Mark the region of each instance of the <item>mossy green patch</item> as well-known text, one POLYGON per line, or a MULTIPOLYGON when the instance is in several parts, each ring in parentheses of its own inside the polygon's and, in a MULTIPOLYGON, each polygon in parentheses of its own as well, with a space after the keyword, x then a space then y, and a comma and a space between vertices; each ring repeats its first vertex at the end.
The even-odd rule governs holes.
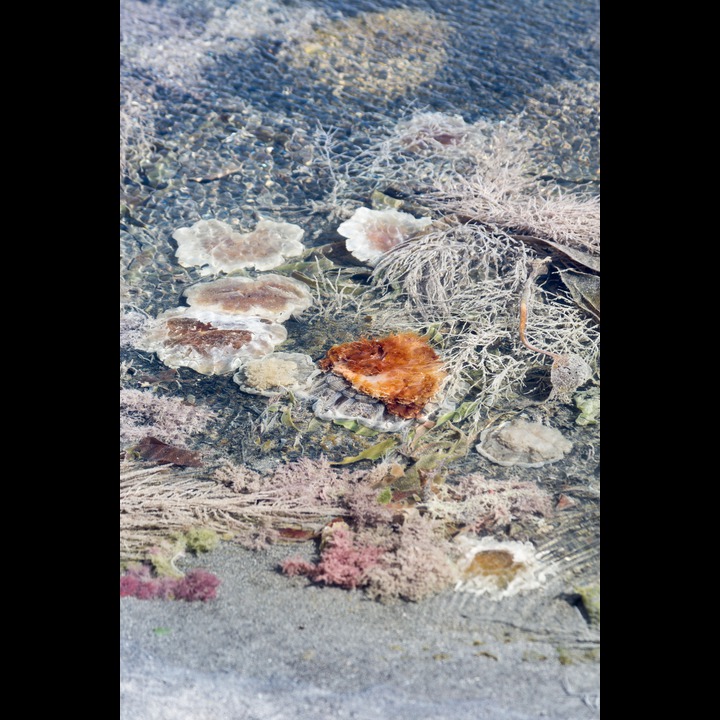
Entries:
POLYGON ((579 595, 583 605, 584 610, 591 625, 600 626, 600 585, 597 583, 592 585, 574 587, 574 591, 579 595))
POLYGON ((183 533, 175 533, 148 551, 147 559, 151 564, 157 576, 178 578, 183 577, 183 573, 175 565, 175 561, 187 552, 195 554, 211 551, 216 548, 220 541, 220 537, 216 531, 208 528, 199 527, 190 529, 183 533))
POLYGON ((393 495, 392 491, 390 487, 384 487, 380 492, 377 497, 377 502, 380 504, 388 504, 392 499, 393 495))
POLYGON ((576 393, 573 398, 576 406, 581 412, 576 421, 577 425, 585 426, 597 423, 600 412, 600 388, 596 386, 581 392, 576 393))
POLYGON ((341 461, 331 463, 331 465, 341 465, 353 463, 363 460, 369 460, 373 461, 380 458, 396 446, 399 442, 394 438, 388 438, 368 448, 357 455, 352 457, 346 457, 341 461))
POLYGON ((186 549, 196 554, 199 553, 209 552, 218 546, 220 539, 217 532, 208 528, 193 528, 184 534, 186 549))

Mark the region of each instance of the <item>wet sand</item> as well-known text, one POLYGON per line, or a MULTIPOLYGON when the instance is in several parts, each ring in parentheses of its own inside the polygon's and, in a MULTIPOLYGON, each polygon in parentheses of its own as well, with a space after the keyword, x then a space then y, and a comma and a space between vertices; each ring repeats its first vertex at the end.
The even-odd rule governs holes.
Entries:
POLYGON ((292 554, 312 555, 312 543, 298 547, 278 546, 259 553, 226 544, 204 557, 188 559, 183 569, 200 566, 215 572, 222 581, 216 600, 202 603, 121 599, 121 720, 305 720, 336 719, 455 720, 548 718, 574 720, 599 717, 599 658, 590 660, 597 639, 576 608, 549 592, 532 598, 532 612, 524 612, 529 600, 509 598, 501 602, 450 591, 417 603, 382 604, 368 599, 361 592, 309 585, 304 577, 288 578, 276 571, 278 562, 292 554))

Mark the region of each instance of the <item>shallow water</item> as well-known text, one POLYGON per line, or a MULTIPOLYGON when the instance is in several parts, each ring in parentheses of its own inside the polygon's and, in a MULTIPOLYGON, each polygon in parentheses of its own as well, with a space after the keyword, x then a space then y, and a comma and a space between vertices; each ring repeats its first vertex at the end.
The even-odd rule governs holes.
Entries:
POLYGON ((172 229, 205 216, 249 222, 258 211, 274 209, 292 221, 303 218, 309 235, 323 231, 320 218, 307 218, 307 203, 323 190, 305 182, 298 186, 296 145, 289 138, 320 126, 334 129, 348 152, 358 152, 374 129, 421 109, 460 115, 469 123, 479 119, 502 120, 522 112, 539 136, 538 145, 545 147, 546 173, 568 183, 599 181, 599 2, 470 2, 354 3, 192 2, 149 4, 127 0, 120 4, 123 36, 121 83, 124 95, 138 104, 138 119, 152 121, 156 153, 140 159, 136 184, 125 185, 124 257, 137 271, 154 251, 154 264, 169 263, 168 272, 176 271, 168 257, 174 252, 166 236, 172 229), (208 30, 211 14, 229 8, 231 16, 212 31, 208 30), (243 169, 216 182, 198 183, 186 179, 210 177, 236 167, 243 169), (324 54, 312 50, 329 35, 342 39, 326 44, 324 54), (385 29, 379 20, 390 12, 396 13, 385 29), (407 33, 395 39, 398 28, 405 28, 407 33))
MULTIPOLYGON (((217 0, 151 3, 121 0, 121 85, 127 143, 121 146, 121 304, 152 317, 179 304, 185 287, 202 279, 199 269, 179 266, 171 233, 200 219, 219 219, 249 230, 262 216, 303 226, 307 248, 340 241, 332 201, 341 209, 369 205, 372 189, 390 189, 382 176, 357 177, 334 199, 331 178, 316 164, 318 127, 332 133, 333 153, 344 160, 361 157, 400 120, 423 110, 460 116, 468 123, 514 124, 527 137, 536 176, 565 190, 599 194, 599 2, 562 0, 495 2, 290 2, 217 0)), ((240 392, 231 376, 207 377, 181 367, 174 378, 162 380, 163 366, 155 357, 126 345, 121 350, 121 387, 146 390, 216 410, 218 417, 191 445, 217 464, 219 454, 264 472, 281 461, 326 454, 334 461, 359 452, 374 442, 340 428, 299 435, 286 425, 263 426, 268 399, 240 392)), ((544 413, 575 445, 571 457, 532 472, 497 467, 473 451, 453 464, 453 473, 481 472, 493 479, 532 479, 555 494, 570 496, 575 504, 549 521, 537 543, 562 567, 552 592, 572 596, 574 587, 599 581, 599 425, 577 425, 578 408, 566 403, 544 413)), ((373 330, 373 322, 337 313, 320 321, 287 320, 288 339, 279 350, 308 353, 317 360, 330 345, 373 330)), ((507 608, 531 627, 547 609, 549 592, 507 608)), ((565 642, 588 642, 587 628, 565 627, 566 616, 560 613, 553 632, 565 642)), ((501 605, 481 612, 491 622, 506 623, 501 605)))

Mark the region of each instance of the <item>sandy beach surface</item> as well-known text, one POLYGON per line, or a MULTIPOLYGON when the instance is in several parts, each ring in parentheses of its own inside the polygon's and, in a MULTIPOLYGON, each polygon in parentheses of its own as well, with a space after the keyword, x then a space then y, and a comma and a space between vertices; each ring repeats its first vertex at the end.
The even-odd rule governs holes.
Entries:
MULTIPOLYGON (((120 715, 122 720, 305 720, 328 719, 459 720, 485 718, 512 719, 549 718, 575 720, 599 717, 599 661, 590 650, 597 639, 577 609, 558 597, 509 598, 501 602, 453 591, 416 603, 379 604, 359 592, 309 585, 305 578, 288 578, 277 572, 277 563, 298 549, 280 545, 258 553, 232 545, 225 545, 203 557, 189 559, 187 567, 204 566, 223 579, 216 600, 196 603, 121 598, 120 715)), ((307 543, 299 552, 309 557, 313 546, 307 543)))

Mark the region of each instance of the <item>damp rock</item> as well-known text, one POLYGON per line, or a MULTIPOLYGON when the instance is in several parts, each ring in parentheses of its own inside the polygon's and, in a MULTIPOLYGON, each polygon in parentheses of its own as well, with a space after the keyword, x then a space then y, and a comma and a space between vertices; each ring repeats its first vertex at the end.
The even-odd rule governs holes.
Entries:
POLYGON ((284 263, 286 258, 298 256, 306 249, 301 241, 305 231, 295 224, 265 220, 260 221, 252 232, 246 233, 237 232, 230 224, 214 220, 200 220, 190 227, 178 228, 172 235, 178 245, 176 255, 179 263, 184 267, 198 266, 202 268, 201 273, 206 274, 223 272, 228 273, 247 268, 263 271, 272 269, 284 263))
POLYGON ((311 357, 302 353, 292 353, 276 352, 265 357, 247 361, 238 369, 233 378, 243 392, 271 397, 281 391, 289 390, 302 396, 306 395, 306 389, 313 378, 320 372, 313 362, 311 357))
POLYGON ((462 534, 455 538, 454 543, 457 555, 456 566, 460 576, 455 586, 456 591, 472 593, 478 595, 486 595, 495 600, 540 588, 544 583, 548 574, 548 570, 539 559, 532 542, 498 541, 491 537, 479 537, 462 534))
POLYGON ((248 360, 265 356, 273 351, 276 346, 286 340, 287 332, 282 325, 257 317, 237 318, 209 311, 196 311, 192 308, 183 307, 163 312, 151 323, 139 349, 155 353, 162 362, 171 368, 188 367, 204 375, 218 375, 231 373, 248 360))
POLYGON ((190 307, 239 317, 257 317, 284 323, 291 315, 298 314, 312 305, 313 300, 310 291, 303 283, 281 275, 269 273, 256 278, 240 277, 224 277, 208 282, 198 283, 186 289, 184 294, 190 307))
POLYGON ((495 428, 488 428, 481 433, 480 442, 476 447, 477 451, 492 462, 505 467, 516 466, 530 468, 538 468, 562 459, 574 446, 558 430, 539 423, 531 423, 520 418, 503 424, 495 428))
POLYGON ((416 218, 408 213, 393 209, 377 210, 359 207, 352 216, 337 228, 338 233, 346 238, 346 248, 355 258, 374 266, 382 256, 403 242, 419 234, 433 222, 431 218, 416 218))

